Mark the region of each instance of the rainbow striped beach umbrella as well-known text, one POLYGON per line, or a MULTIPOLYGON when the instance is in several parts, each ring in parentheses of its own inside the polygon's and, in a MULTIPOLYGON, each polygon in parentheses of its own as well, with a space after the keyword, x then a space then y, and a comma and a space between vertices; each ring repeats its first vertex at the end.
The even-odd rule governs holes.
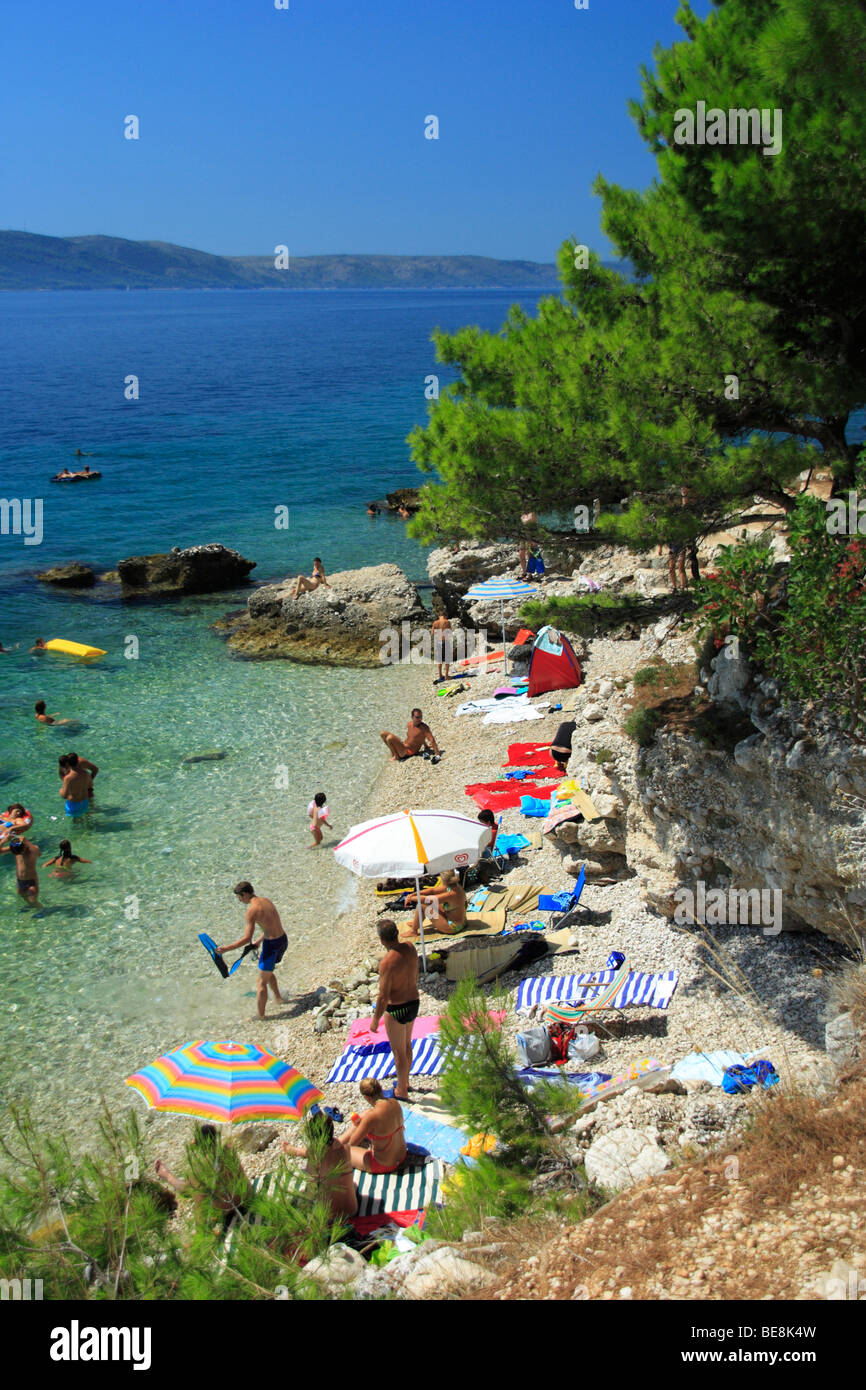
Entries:
POLYGON ((149 1108, 191 1116, 217 1123, 244 1123, 299 1120, 309 1106, 322 1100, 324 1095, 293 1067, 256 1045, 225 1040, 189 1042, 166 1054, 126 1079, 126 1083, 141 1094, 149 1108))

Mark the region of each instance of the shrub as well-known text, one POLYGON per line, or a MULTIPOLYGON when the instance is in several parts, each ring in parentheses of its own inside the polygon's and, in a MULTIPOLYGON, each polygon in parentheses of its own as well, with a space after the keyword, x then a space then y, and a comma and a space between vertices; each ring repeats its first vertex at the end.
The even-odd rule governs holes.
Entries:
POLYGON ((697 617, 699 632, 711 636, 719 649, 729 633, 738 637, 747 655, 777 680, 790 698, 819 701, 838 715, 851 733, 866 733, 866 538, 829 534, 826 505, 813 496, 800 496, 789 520, 790 565, 778 573, 766 538, 722 549, 715 574, 706 575, 699 588, 701 604, 697 617))
POLYGON ((648 746, 653 742, 656 733, 662 721, 662 716, 657 710, 644 707, 637 707, 628 717, 624 726, 625 732, 642 747, 648 746))
POLYGON ((635 671, 632 679, 635 687, 639 688, 657 682, 660 675, 660 669, 656 666, 648 666, 635 671))

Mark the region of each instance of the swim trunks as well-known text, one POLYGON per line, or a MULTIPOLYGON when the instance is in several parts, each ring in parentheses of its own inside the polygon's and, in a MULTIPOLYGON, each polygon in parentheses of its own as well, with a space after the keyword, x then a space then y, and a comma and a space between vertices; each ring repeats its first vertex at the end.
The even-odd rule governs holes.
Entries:
POLYGON ((75 801, 67 799, 65 802, 65 812, 68 817, 75 817, 87 813, 90 809, 90 802, 88 798, 81 801, 75 801))
POLYGON ((406 1024, 414 1022, 418 1015, 421 1000, 417 999, 401 1004, 389 1005, 385 1011, 399 1024, 406 1024))
POLYGON ((279 938, 266 938, 262 943, 258 965, 259 971, 273 971, 282 958, 287 948, 287 937, 284 932, 279 938))
POLYGON ((19 878, 17 880, 17 892, 24 895, 28 890, 36 888, 37 880, 34 878, 29 879, 19 878))

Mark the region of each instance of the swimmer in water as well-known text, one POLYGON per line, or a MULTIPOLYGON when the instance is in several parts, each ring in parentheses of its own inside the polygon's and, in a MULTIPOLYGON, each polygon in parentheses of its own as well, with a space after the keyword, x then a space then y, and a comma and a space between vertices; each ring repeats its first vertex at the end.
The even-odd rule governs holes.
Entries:
POLYGON ((59 760, 62 779, 59 795, 64 798, 66 816, 73 818, 86 814, 90 809, 90 802, 93 796, 93 774, 88 769, 93 766, 78 758, 77 754, 68 754, 59 760))
POLYGON ((67 725, 77 722, 71 719, 58 718, 58 715, 48 715, 46 712, 45 700, 40 700, 35 703, 35 716, 36 720, 44 725, 67 725))
POLYGON ((29 649, 31 654, 44 652, 46 649, 46 644, 43 638, 39 638, 35 640, 35 645, 29 649))
POLYGON ((0 843, 8 839, 13 839, 17 836, 32 823, 32 818, 21 803, 12 803, 0 817, 0 843))
POLYGON ((0 846, 0 853, 12 853, 16 860, 16 879, 17 893, 31 905, 38 906, 38 888, 37 861, 41 853, 40 847, 22 837, 10 840, 6 845, 0 846))
POLYGON ((60 842, 59 848, 60 852, 44 864, 45 869, 57 864, 57 867, 52 875, 59 878, 67 876, 72 866, 77 863, 89 864, 93 863, 72 853, 71 843, 67 838, 60 842))

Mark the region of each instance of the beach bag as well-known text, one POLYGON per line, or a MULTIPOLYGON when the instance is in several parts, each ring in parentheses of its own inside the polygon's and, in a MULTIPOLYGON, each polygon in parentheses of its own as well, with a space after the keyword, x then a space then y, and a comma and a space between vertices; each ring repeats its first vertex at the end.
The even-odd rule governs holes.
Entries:
POLYGON ((517 1047, 521 1066, 528 1067, 546 1064, 551 1058, 551 1040, 547 1028, 539 1026, 517 1034, 517 1047))
POLYGON ((567 1056, 569 1061, 587 1061, 596 1056, 600 1050, 598 1039, 595 1034, 588 1032, 576 1032, 574 1037, 569 1041, 567 1049, 567 1056))

